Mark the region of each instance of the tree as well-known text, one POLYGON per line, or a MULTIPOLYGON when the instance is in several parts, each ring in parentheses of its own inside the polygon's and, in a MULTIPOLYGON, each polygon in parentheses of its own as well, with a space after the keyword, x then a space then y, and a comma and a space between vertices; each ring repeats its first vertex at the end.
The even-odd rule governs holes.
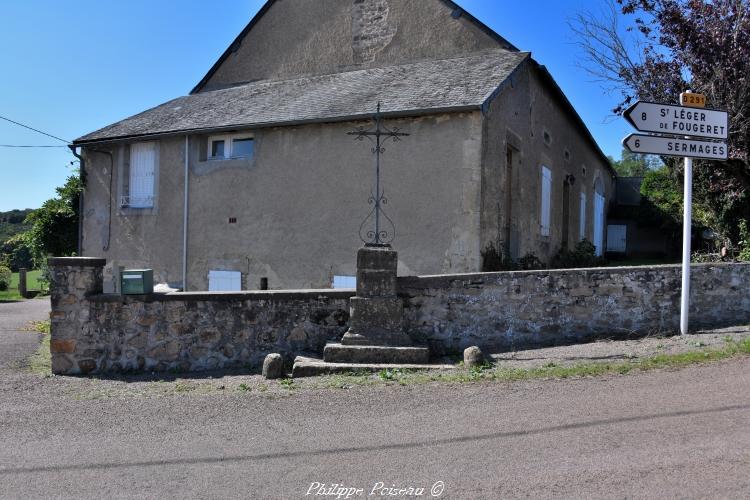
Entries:
MULTIPOLYGON (((580 14, 572 21, 572 26, 587 57, 586 69, 602 83, 608 91, 620 93, 620 101, 613 111, 619 114, 637 99, 675 103, 679 93, 687 89, 706 94, 710 107, 728 110, 730 125, 729 162, 699 161, 695 163, 695 198, 710 212, 706 218, 714 221, 713 229, 734 241, 739 239, 738 221, 750 221, 750 0, 617 0, 604 15, 580 14), (632 20, 631 27, 623 29, 619 22, 619 13, 632 20)), ((680 160, 669 158, 664 160, 677 183, 682 173, 680 160)))
POLYGON ((4 265, 10 268, 12 272, 17 272, 21 268, 32 269, 34 265, 32 249, 28 242, 28 233, 21 233, 10 238, 5 242, 0 245, 0 265, 4 265))
POLYGON ((34 255, 34 259, 37 265, 41 265, 48 255, 61 256, 73 255, 77 250, 79 210, 79 198, 81 191, 81 183, 78 175, 72 175, 67 178, 66 182, 62 187, 56 188, 57 197, 44 202, 41 207, 27 216, 26 223, 33 225, 28 232, 28 241, 34 255))
POLYGON ((623 177, 644 177, 650 171, 658 169, 662 164, 661 160, 657 157, 650 155, 640 154, 631 152, 627 149, 623 149, 621 155, 621 160, 615 160, 611 157, 608 158, 618 176, 623 177))

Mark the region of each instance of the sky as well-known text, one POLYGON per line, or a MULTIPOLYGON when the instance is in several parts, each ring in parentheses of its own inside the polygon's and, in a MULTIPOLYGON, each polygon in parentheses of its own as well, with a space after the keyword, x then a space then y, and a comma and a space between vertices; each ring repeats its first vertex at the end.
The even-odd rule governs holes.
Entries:
MULTIPOLYGON (((78 0, 0 0, 0 17, 4 20, 0 35, 0 115, 69 141, 85 134, 189 92, 261 7, 265 0, 133 0, 124 1, 78 0)), ((631 131, 624 120, 610 115, 618 96, 609 96, 579 68, 582 56, 567 21, 579 11, 601 11, 603 0, 457 0, 460 5, 520 49, 532 52, 532 57, 547 67, 589 128, 605 154, 620 158, 622 138, 631 131)), ((0 148, 0 211, 39 207, 74 172, 71 163, 74 159, 64 143, 0 119, 0 145, 29 146, 64 146, 51 148, 0 148)))

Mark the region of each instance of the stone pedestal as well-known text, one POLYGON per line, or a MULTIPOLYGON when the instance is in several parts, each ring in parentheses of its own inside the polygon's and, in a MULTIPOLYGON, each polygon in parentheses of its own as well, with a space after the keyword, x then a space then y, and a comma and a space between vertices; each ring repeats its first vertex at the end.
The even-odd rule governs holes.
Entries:
POLYGON ((103 289, 103 268, 106 263, 105 259, 81 257, 48 258, 51 278, 50 288, 51 308, 50 350, 52 372, 56 374, 85 374, 97 371, 103 360, 104 352, 95 350, 89 324, 91 314, 88 296, 101 294, 103 289))
POLYGON ((27 289, 27 270, 24 268, 20 268, 19 271, 19 286, 18 284, 19 295, 24 298, 28 298, 27 295, 28 294, 27 289))
POLYGON ((403 302, 397 295, 397 272, 398 254, 389 246, 368 246, 359 249, 357 256, 357 295, 350 300, 350 328, 344 335, 340 344, 328 344, 324 351, 324 361, 334 363, 428 363, 428 348, 413 346, 411 340, 404 330, 403 321, 403 302))

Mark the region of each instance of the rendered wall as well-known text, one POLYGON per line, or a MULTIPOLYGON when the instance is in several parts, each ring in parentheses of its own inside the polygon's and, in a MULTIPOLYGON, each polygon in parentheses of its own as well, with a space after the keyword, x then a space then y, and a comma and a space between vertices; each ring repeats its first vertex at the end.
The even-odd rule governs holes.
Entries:
POLYGON ((206 83, 202 90, 209 90, 234 84, 266 79, 279 80, 400 64, 428 59, 446 59, 484 50, 502 48, 501 44, 464 17, 452 18, 453 9, 441 0, 277 0, 238 45, 232 47, 230 54, 206 83))
MULTIPOLYGON (((208 136, 191 136, 189 151, 188 277, 187 290, 208 290, 208 270, 240 271, 243 275, 244 289, 258 289, 261 277, 268 277, 270 289, 329 288, 334 275, 355 275, 355 252, 360 245, 359 226, 372 207, 368 202, 374 180, 374 163, 370 143, 356 141, 346 133, 369 123, 349 123, 255 129, 255 157, 251 160, 200 161, 199 146, 208 142, 208 136)), ((388 203, 384 208, 396 225, 396 242, 401 256, 399 273, 406 275, 479 271, 479 215, 481 114, 476 112, 447 114, 387 121, 385 125, 412 134, 397 143, 387 142, 381 165, 381 181, 388 203)), ((86 150, 88 180, 84 198, 83 255, 106 258, 105 291, 113 291, 113 267, 153 268, 155 282, 182 288, 183 212, 184 200, 184 137, 160 139, 155 208, 151 209, 121 209, 117 203, 127 172, 125 162, 127 144, 113 144, 114 173, 107 155, 86 150), (108 196, 111 175, 113 193, 108 196)))
POLYGON ((570 249, 580 240, 580 193, 585 192, 587 197, 585 238, 593 242, 594 204, 595 183, 600 179, 608 205, 614 195, 614 179, 610 169, 593 146, 585 139, 569 110, 562 106, 542 82, 533 64, 526 64, 516 71, 500 95, 491 102, 487 111, 483 136, 482 171, 482 249, 491 243, 505 245, 505 196, 509 184, 512 199, 510 243, 511 255, 515 260, 531 252, 546 263, 561 249, 563 238, 563 183, 566 175, 573 175, 575 180, 569 191, 568 242, 570 249), (542 236, 540 230, 541 184, 541 165, 548 167, 552 173, 551 219, 549 236, 542 236), (510 147, 513 151, 512 168, 507 168, 506 149, 510 147), (549 134, 549 143, 544 138, 545 132, 549 134), (512 180, 508 183, 508 171, 512 180))

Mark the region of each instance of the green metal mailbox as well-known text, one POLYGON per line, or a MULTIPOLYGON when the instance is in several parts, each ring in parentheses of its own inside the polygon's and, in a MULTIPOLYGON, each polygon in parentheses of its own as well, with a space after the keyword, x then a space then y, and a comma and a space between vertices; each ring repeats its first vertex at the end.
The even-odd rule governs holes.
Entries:
POLYGON ((125 270, 121 272, 121 293, 124 295, 134 295, 153 294, 153 269, 143 269, 141 270, 125 270))

